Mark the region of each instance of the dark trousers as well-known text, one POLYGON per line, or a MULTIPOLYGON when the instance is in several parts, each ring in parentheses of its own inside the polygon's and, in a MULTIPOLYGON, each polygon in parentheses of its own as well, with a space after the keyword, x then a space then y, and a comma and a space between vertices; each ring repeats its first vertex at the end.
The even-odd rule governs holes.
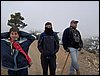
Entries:
POLYGON ((17 71, 9 70, 8 71, 8 75, 28 75, 28 68, 24 69, 22 69, 17 71))
POLYGON ((55 75, 56 67, 56 55, 53 56, 48 58, 49 57, 45 57, 41 55, 41 63, 43 71, 43 75, 48 75, 48 68, 49 66, 50 74, 51 75, 55 75))

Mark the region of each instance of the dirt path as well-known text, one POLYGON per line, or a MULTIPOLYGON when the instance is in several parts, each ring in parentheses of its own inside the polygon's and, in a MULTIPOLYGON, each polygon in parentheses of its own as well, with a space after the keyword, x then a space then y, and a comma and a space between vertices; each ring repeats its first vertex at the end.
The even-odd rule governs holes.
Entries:
POLYGON ((31 46, 29 51, 30 53, 29 54, 31 58, 33 63, 31 67, 29 69, 29 75, 41 75, 42 74, 42 70, 40 62, 40 53, 37 48, 37 44, 36 46, 37 42, 35 41, 31 46))

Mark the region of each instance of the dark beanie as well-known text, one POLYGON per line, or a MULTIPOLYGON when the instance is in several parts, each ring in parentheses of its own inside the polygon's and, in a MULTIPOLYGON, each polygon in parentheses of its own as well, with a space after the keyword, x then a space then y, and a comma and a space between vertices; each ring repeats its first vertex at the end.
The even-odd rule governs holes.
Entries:
POLYGON ((51 22, 47 22, 46 24, 45 22, 45 28, 47 25, 51 25, 52 27, 52 23, 51 22))

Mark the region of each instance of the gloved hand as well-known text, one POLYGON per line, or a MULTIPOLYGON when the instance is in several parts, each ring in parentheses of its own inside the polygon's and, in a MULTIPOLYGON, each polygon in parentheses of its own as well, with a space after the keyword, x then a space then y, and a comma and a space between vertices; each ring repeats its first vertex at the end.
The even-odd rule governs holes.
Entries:
POLYGON ((29 67, 32 67, 30 66, 34 63, 30 62, 29 67))
POLYGON ((67 47, 66 52, 70 52, 70 51, 67 47))
POLYGON ((78 51, 81 51, 81 48, 78 48, 78 51))

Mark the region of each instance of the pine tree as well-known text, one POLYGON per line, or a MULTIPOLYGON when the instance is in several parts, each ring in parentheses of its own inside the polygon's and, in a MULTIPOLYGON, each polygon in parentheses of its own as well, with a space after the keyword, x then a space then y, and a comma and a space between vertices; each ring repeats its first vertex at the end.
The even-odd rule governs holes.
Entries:
POLYGON ((17 27, 23 28, 28 25, 21 21, 24 20, 24 17, 22 17, 20 12, 18 12, 16 13, 14 14, 16 15, 12 14, 10 15, 11 19, 9 20, 8 21, 8 25, 12 27, 16 26, 17 27))

